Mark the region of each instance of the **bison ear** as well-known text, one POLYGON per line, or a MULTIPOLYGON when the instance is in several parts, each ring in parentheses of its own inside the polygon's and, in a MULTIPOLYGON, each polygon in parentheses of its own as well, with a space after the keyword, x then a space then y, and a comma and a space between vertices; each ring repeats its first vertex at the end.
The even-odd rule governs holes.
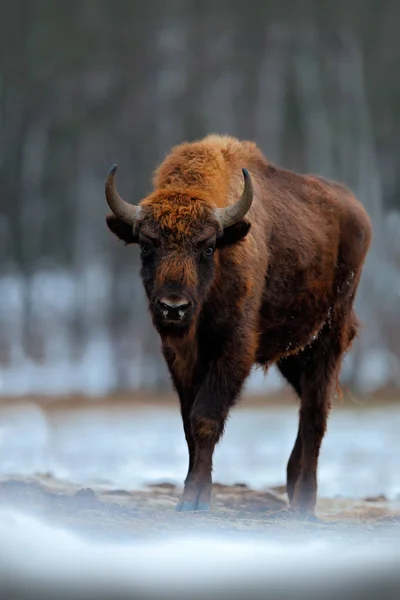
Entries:
POLYGON ((107 225, 111 232, 115 235, 126 244, 131 244, 138 243, 138 236, 133 233, 132 226, 128 225, 119 219, 115 215, 111 214, 106 216, 106 221, 107 225))
POLYGON ((246 237, 252 225, 248 221, 241 220, 234 224, 223 229, 223 234, 217 239, 216 248, 222 248, 234 245, 246 237))

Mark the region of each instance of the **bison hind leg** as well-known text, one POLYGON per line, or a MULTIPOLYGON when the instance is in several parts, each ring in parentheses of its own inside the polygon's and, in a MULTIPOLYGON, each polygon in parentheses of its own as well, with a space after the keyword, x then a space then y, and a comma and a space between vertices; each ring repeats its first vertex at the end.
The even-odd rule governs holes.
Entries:
POLYGON ((326 429, 332 394, 337 387, 342 359, 357 334, 358 322, 353 310, 344 310, 340 308, 333 311, 331 320, 327 321, 315 341, 297 354, 281 360, 278 364, 279 370, 293 387, 300 399, 299 425, 297 438, 287 466, 287 491, 292 508, 313 515, 317 498, 317 471, 320 448, 326 429))
MULTIPOLYGON (((300 431, 299 429, 294 446, 291 453, 287 466, 286 472, 287 478, 287 492, 290 503, 294 493, 295 486, 301 471, 302 455, 302 441, 300 431)), ((300 400, 301 398, 301 375, 302 371, 301 364, 296 355, 293 355, 282 359, 277 363, 277 367, 282 375, 293 388, 300 400)))

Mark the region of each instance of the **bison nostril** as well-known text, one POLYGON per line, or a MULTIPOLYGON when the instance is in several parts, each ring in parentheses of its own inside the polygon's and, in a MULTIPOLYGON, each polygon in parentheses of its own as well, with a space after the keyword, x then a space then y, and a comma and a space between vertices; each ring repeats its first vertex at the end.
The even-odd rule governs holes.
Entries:
POLYGON ((176 309, 184 309, 188 307, 190 303, 189 302, 189 301, 183 298, 173 298, 163 297, 159 299, 159 303, 165 307, 169 309, 173 308, 176 309))
POLYGON ((171 320, 178 320, 183 318, 188 311, 190 307, 190 303, 187 299, 178 297, 174 298, 163 297, 159 299, 158 298, 157 302, 162 313, 165 318, 171 320))

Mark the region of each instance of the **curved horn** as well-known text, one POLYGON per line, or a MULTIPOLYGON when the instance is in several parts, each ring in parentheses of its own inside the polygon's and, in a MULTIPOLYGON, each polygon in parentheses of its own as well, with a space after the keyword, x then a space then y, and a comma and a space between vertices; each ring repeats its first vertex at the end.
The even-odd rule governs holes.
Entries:
POLYGON ((128 225, 133 226, 140 214, 141 208, 126 202, 120 197, 116 189, 114 177, 118 166, 114 163, 109 172, 105 185, 105 193, 107 202, 114 215, 128 225))
POLYGON ((227 227, 233 225, 243 218, 251 207, 253 199, 253 187, 250 175, 247 170, 243 168, 242 170, 244 178, 244 188, 240 199, 235 203, 227 207, 215 209, 216 215, 222 226, 223 227, 227 227))

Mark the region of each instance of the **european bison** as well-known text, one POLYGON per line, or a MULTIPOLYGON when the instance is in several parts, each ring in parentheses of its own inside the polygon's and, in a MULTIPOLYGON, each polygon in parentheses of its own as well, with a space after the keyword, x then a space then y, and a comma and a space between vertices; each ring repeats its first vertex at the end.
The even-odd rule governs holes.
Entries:
POLYGON ((106 199, 113 214, 106 217, 109 229, 127 244, 139 244, 141 252, 141 276, 148 299, 153 322, 161 338, 163 354, 179 397, 184 430, 189 452, 189 466, 183 494, 177 507, 181 511, 206 510, 210 507, 212 484, 212 459, 215 446, 221 437, 230 408, 234 405, 254 363, 267 369, 274 362, 299 396, 301 403, 298 433, 287 467, 287 491, 292 509, 313 515, 317 496, 317 466, 320 447, 325 432, 331 396, 337 383, 342 358, 359 330, 353 304, 363 265, 371 240, 371 222, 361 203, 343 186, 312 175, 301 175, 272 165, 254 143, 227 136, 209 135, 204 140, 177 145, 154 173, 154 190, 137 207, 122 200, 115 187, 116 166, 112 167, 105 185, 106 199))

